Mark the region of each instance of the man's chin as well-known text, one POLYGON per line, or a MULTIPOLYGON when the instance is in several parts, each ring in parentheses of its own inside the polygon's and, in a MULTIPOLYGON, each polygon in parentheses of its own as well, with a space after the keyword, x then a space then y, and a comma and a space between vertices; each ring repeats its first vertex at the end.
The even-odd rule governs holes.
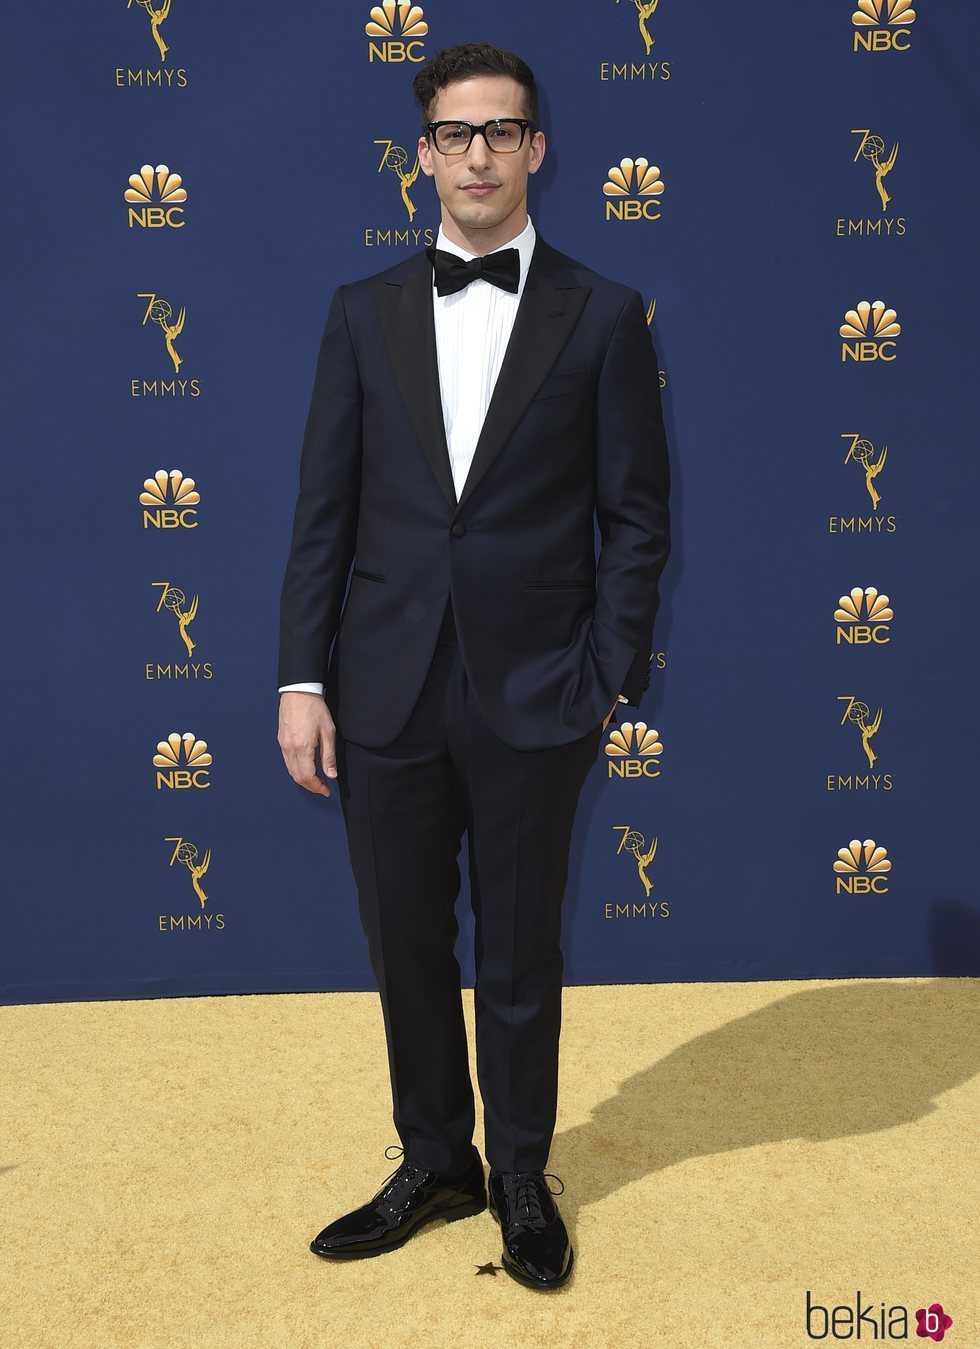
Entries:
POLYGON ((465 193, 460 193, 451 209, 462 219, 470 220, 475 224, 498 225, 514 208, 505 204, 497 192, 491 192, 489 197, 472 197, 465 193))
POLYGON ((465 201, 454 205, 450 212, 454 219, 461 227, 487 229, 494 228, 506 218, 507 212, 499 207, 492 206, 488 203, 477 201, 465 201))

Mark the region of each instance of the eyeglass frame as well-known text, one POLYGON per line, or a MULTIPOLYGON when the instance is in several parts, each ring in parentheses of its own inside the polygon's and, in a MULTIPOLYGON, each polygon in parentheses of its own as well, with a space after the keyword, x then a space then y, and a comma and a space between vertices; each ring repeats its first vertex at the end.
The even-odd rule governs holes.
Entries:
POLYGON ((471 145, 474 137, 478 133, 482 135, 491 153, 515 153, 522 148, 529 128, 533 136, 539 128, 531 119, 503 117, 491 119, 480 125, 473 124, 463 119, 444 119, 424 124, 424 131, 435 149, 446 158, 467 152, 471 145), (521 140, 514 151, 495 149, 490 143, 485 130, 492 124, 511 123, 519 125, 521 129, 521 140), (443 125, 454 126, 467 126, 470 130, 470 136, 465 146, 459 151, 446 151, 441 149, 436 142, 436 130, 443 125))

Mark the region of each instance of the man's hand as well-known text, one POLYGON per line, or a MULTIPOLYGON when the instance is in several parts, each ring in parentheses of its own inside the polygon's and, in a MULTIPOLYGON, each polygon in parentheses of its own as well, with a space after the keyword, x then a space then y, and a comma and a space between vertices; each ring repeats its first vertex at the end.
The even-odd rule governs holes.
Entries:
POLYGON ((297 691, 288 691, 280 695, 278 740, 286 767, 293 780, 311 792, 328 796, 332 794, 330 788, 316 770, 314 751, 319 748, 321 764, 326 777, 337 778, 335 751, 335 724, 325 700, 320 694, 297 691))

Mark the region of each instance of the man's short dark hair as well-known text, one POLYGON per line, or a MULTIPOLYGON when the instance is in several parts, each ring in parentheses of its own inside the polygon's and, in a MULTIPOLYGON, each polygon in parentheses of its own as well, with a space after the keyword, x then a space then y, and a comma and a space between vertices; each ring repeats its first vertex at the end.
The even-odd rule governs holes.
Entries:
POLYGON ((475 42, 448 47, 438 52, 419 69, 413 81, 415 99, 421 109, 423 124, 433 120, 432 112, 438 93, 454 82, 480 75, 506 75, 517 81, 523 87, 523 114, 536 128, 539 124, 539 108, 536 81, 530 67, 517 55, 488 42, 475 42))

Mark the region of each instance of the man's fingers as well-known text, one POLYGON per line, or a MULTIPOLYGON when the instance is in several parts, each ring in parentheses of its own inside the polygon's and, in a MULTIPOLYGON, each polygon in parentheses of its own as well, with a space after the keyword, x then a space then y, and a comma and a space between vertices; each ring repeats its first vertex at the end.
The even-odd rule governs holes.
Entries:
POLYGON ((338 775, 335 752, 335 732, 333 727, 321 729, 321 762, 324 773, 328 777, 335 779, 338 775))
POLYGON ((294 781, 306 789, 317 794, 331 795, 330 789, 317 773, 315 766, 313 747, 307 746, 286 756, 287 768, 294 781))
POLYGON ((335 730, 333 720, 322 698, 300 691, 287 691, 281 696, 278 741, 289 776, 298 784, 314 794, 332 795, 330 788, 317 771, 316 753, 319 748, 324 775, 333 778, 338 777, 334 750, 335 730))

